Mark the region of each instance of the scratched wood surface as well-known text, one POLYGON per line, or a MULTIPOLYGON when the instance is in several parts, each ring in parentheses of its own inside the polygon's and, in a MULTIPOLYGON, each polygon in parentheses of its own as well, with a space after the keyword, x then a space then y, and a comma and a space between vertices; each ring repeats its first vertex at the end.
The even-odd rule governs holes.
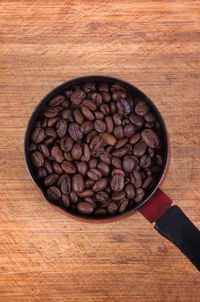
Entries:
POLYGON ((70 220, 50 207, 35 189, 25 168, 23 154, 23 142, 26 125, 32 111, 42 97, 55 86, 67 80, 81 75, 100 74, 119 77, 136 85, 152 98, 165 118, 171 140, 172 154, 170 170, 163 188, 200 229, 200 92, 200 2, 195 0, 151 1, 145 0, 85 1, 7 1, 1 0, 0 6, 0 174, 0 301, 88 301, 158 301, 195 302, 200 301, 200 275, 185 257, 169 242, 162 238, 144 218, 138 213, 120 222, 100 225, 91 225, 70 220))

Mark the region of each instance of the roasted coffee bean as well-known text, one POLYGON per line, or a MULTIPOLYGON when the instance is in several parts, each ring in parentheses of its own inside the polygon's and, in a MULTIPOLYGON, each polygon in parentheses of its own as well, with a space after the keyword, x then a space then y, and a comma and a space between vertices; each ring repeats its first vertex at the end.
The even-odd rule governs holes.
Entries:
POLYGON ((59 163, 61 163, 64 159, 62 151, 58 145, 54 145, 51 150, 51 156, 59 163))
POLYGON ((128 138, 121 138, 123 139, 119 139, 116 144, 115 147, 115 149, 118 149, 126 145, 128 141, 128 138))
POLYGON ((117 157, 122 157, 127 154, 128 150, 126 147, 122 147, 122 148, 116 150, 112 152, 112 156, 117 157))
POLYGON ((64 109, 61 113, 62 118, 65 120, 69 120, 69 118, 70 118, 72 114, 72 110, 68 109, 64 109))
POLYGON ((121 199, 125 198, 125 192, 121 191, 122 192, 113 192, 112 195, 112 200, 117 201, 121 200, 121 199))
POLYGON ((141 138, 141 134, 139 133, 137 133, 131 137, 129 141, 131 145, 132 143, 133 145, 137 143, 140 139, 141 138))
POLYGON ((102 176, 101 172, 97 169, 92 169, 87 172, 87 176, 92 180, 95 181, 99 180, 102 176))
POLYGON ((110 168, 108 164, 102 161, 100 161, 97 165, 98 170, 100 170, 100 172, 101 172, 103 176, 107 176, 110 172, 110 168))
POLYGON ((107 210, 104 208, 98 208, 94 210, 93 214, 96 215, 101 216, 99 215, 103 216, 107 214, 107 210))
POLYGON ((73 157, 72 157, 71 153, 67 152, 64 152, 64 158, 68 161, 73 161, 73 157))
POLYGON ((140 188, 136 190, 136 194, 135 199, 134 197, 135 202, 139 202, 144 198, 145 192, 142 188, 140 188))
POLYGON ((31 158, 32 162, 35 167, 42 167, 44 164, 44 158, 41 152, 37 151, 34 151, 31 156, 31 158))
POLYGON ((68 108, 70 104, 70 101, 68 100, 64 100, 63 102, 62 100, 61 106, 65 108, 68 108))
POLYGON ((55 172, 55 173, 60 174, 64 173, 63 172, 62 168, 61 168, 60 164, 56 163, 58 162, 54 162, 52 163, 53 169, 55 172))
POLYGON ((113 178, 115 174, 121 174, 124 178, 125 174, 124 171, 120 169, 113 169, 111 173, 111 175, 113 178))
POLYGON ((141 155, 140 162, 140 167, 146 169, 144 168, 149 168, 151 165, 151 159, 149 155, 145 154, 142 156, 141 155))
POLYGON ((117 110, 116 106, 116 102, 112 101, 111 101, 109 105, 110 105, 110 109, 111 113, 115 113, 117 110))
POLYGON ((103 100, 105 103, 109 103, 111 99, 111 97, 110 93, 106 92, 101 92, 101 97, 102 95, 103 100))
POLYGON ((57 134, 54 128, 50 127, 46 127, 45 130, 45 134, 51 137, 56 138, 57 136, 57 134))
POLYGON ((59 137, 62 137, 66 134, 67 130, 67 123, 66 121, 62 119, 63 120, 59 120, 56 124, 57 134, 59 137))
POLYGON ((152 183, 153 179, 153 178, 154 177, 150 176, 146 178, 143 183, 142 188, 145 189, 152 183))
POLYGON ((163 159, 161 155, 160 154, 156 154, 156 157, 155 155, 157 165, 162 166, 163 164, 163 159))
POLYGON ((105 82, 101 82, 103 83, 99 83, 98 86, 98 90, 102 92, 103 91, 104 92, 108 92, 109 90, 109 84, 105 82))
POLYGON ((105 118, 106 130, 104 130, 108 133, 112 133, 113 131, 114 125, 113 120, 111 116, 106 116, 105 118))
POLYGON ((94 210, 94 205, 90 204, 92 203, 86 202, 79 202, 77 205, 77 210, 82 214, 87 215, 91 214, 94 210))
POLYGON ((94 200, 94 196, 92 197, 84 197, 84 201, 88 202, 94 205, 95 208, 96 206, 96 200, 94 200))
POLYGON ((144 101, 140 101, 136 104, 135 109, 136 114, 141 115, 139 116, 144 116, 148 113, 150 108, 149 108, 148 104, 144 101))
POLYGON ((112 98, 115 102, 116 101, 122 98, 126 98, 127 94, 126 91, 120 90, 115 90, 112 94, 112 98))
POLYGON ((58 179, 59 175, 55 173, 53 174, 51 174, 46 177, 44 181, 45 186, 50 186, 55 183, 56 183, 56 182, 58 179))
POLYGON ((148 122, 154 122, 156 119, 155 115, 151 112, 147 113, 144 117, 144 119, 148 122))
POLYGON ((29 151, 32 152, 36 150, 37 150, 37 148, 36 144, 32 143, 31 144, 29 148, 29 151))
POLYGON ((96 120, 94 123, 94 127, 97 132, 102 133, 100 132, 105 132, 106 130, 106 125, 103 121, 99 120, 96 120))
POLYGON ((116 142, 116 139, 112 134, 104 132, 105 133, 101 133, 100 136, 102 139, 106 144, 114 146, 116 142))
POLYGON ((89 197, 94 195, 94 192, 91 190, 88 189, 78 194, 78 196, 84 198, 85 197, 89 197))
POLYGON ((57 116, 59 111, 60 110, 56 107, 51 107, 47 108, 44 112, 44 116, 48 118, 52 118, 57 116))
POLYGON ((71 203, 74 205, 78 203, 79 199, 77 195, 73 190, 71 193, 70 191, 70 195, 69 193, 70 197, 71 203))
POLYGON ((112 117, 113 117, 114 124, 117 126, 120 126, 122 122, 122 120, 120 114, 116 112, 117 113, 114 113, 112 117))
POLYGON ((146 122, 144 126, 146 127, 144 128, 154 128, 154 122, 146 122))
POLYGON ((124 133, 125 137, 132 137, 135 133, 135 129, 134 125, 130 124, 129 124, 125 125, 125 126, 123 130, 124 130, 124 133))
POLYGON ((120 126, 115 126, 113 132, 114 136, 118 139, 120 139, 124 137, 124 134, 123 127, 119 125, 120 126))
POLYGON ((84 190, 84 182, 83 178, 81 174, 75 174, 74 176, 73 174, 72 181, 72 188, 75 193, 82 193, 84 190))
POLYGON ((107 192, 103 191, 99 192, 96 194, 96 196, 97 201, 98 201, 102 203, 104 203, 108 201, 109 200, 109 196, 107 192))
POLYGON ((79 108, 81 108, 81 111, 84 117, 89 120, 92 121, 95 119, 93 114, 91 110, 87 107, 83 105, 79 108))
POLYGON ((118 210, 120 214, 122 212, 127 208, 129 202, 128 199, 125 198, 120 201, 120 206, 118 210))
POLYGON ((117 90, 122 90, 123 91, 126 89, 124 87, 117 83, 116 83, 112 85, 111 88, 111 92, 113 92, 117 90))
POLYGON ((55 186, 52 186, 48 188, 47 193, 48 197, 52 200, 55 201, 59 200, 60 196, 61 198, 61 193, 59 189, 55 186))
POLYGON ((74 144, 72 148, 71 153, 72 158, 76 160, 80 160, 82 155, 82 147, 79 143, 75 143, 77 144, 74 144))
POLYGON ((79 109, 77 109, 73 111, 73 113, 74 119, 76 123, 81 125, 83 123, 84 119, 84 117, 79 109))
POLYGON ((100 93, 93 92, 91 95, 91 99, 94 101, 97 106, 98 107, 102 102, 102 97, 100 93))
POLYGON ((90 180, 92 179, 87 179, 85 182, 85 186, 86 188, 90 188, 94 185, 94 181, 90 180))
POLYGON ((71 94, 71 101, 74 105, 78 105, 82 102, 86 95, 84 91, 80 89, 77 90, 71 94))
POLYGON ((100 156, 101 161, 105 162, 106 164, 110 165, 111 159, 111 155, 107 152, 103 152, 100 156))
POLYGON ((89 144, 92 138, 96 136, 97 136, 97 132, 95 130, 91 131, 91 132, 87 134, 86 139, 86 143, 89 144))
POLYGON ((42 142, 44 140, 45 136, 45 134, 44 129, 40 128, 36 128, 33 132, 31 138, 33 142, 37 144, 42 142))
POLYGON ((134 155, 138 157, 142 156, 146 151, 147 147, 147 146, 143 141, 139 141, 138 143, 134 145, 133 152, 134 155))
POLYGON ((128 100, 121 98, 123 99, 119 99, 117 102, 117 110, 121 115, 126 116, 129 114, 130 114, 130 107, 127 101, 128 100))
POLYGON ((113 191, 118 192, 123 190, 124 186, 124 176, 121 174, 115 174, 112 179, 111 183, 111 187, 113 191))
POLYGON ((70 98, 73 92, 73 89, 69 88, 67 90, 66 89, 64 93, 67 98, 70 98))
POLYGON ((38 150, 42 153, 45 158, 49 157, 50 154, 49 151, 48 147, 44 144, 40 144, 38 147, 38 150))
POLYGON ((77 163, 77 168, 79 173, 84 176, 86 173, 88 169, 87 163, 82 161, 81 161, 77 163))
POLYGON ((48 127, 50 127, 54 126, 56 122, 61 118, 59 117, 56 117, 48 119, 47 124, 48 127))
POLYGON ((83 101, 83 105, 87 107, 89 109, 93 111, 95 111, 97 107, 97 106, 93 100, 86 99, 83 101))
POLYGON ((141 134, 142 138, 148 147, 153 148, 154 148, 158 147, 160 142, 158 137, 156 133, 151 129, 147 129, 143 130, 141 134))
POLYGON ((86 82, 85 84, 84 82, 83 89, 86 93, 88 93, 95 90, 96 89, 96 85, 95 82, 86 82))
POLYGON ((76 170, 76 166, 71 162, 69 161, 65 161, 63 162, 62 162, 61 166, 64 172, 68 174, 75 174, 77 169, 76 170))
POLYGON ((83 144, 83 154, 81 158, 82 161, 84 161, 88 162, 90 160, 91 156, 91 154, 88 144, 83 144))
POLYGON ((118 207, 117 205, 114 201, 112 202, 108 205, 107 210, 109 214, 114 214, 116 211, 117 213, 118 207))
POLYGON ((132 172, 131 177, 131 182, 134 186, 136 189, 141 187, 142 185, 142 177, 140 172, 136 170, 132 172))
POLYGON ((112 164, 115 168, 120 169, 122 168, 122 164, 120 159, 116 157, 112 157, 112 161, 111 159, 112 164))
POLYGON ((41 128, 45 128, 47 125, 47 121, 48 119, 46 117, 42 119, 41 122, 41 128))
POLYGON ((37 175, 38 179, 45 178, 47 175, 47 170, 46 172, 45 168, 39 168, 37 171, 37 175))
POLYGON ((55 97, 49 102, 49 104, 51 107, 55 107, 59 105, 65 100, 64 96, 60 95, 59 95, 55 97))
POLYGON ((65 208, 68 208, 70 205, 70 199, 68 195, 62 194, 61 199, 62 199, 62 203, 65 208))
POLYGON ((53 172, 53 168, 51 162, 49 160, 45 160, 44 164, 44 168, 45 168, 48 174, 52 174, 53 172))
POLYGON ((98 111, 94 113, 96 119, 101 120, 105 119, 104 118, 104 114, 101 112, 98 111))
POLYGON ((124 190, 126 193, 127 198, 130 199, 134 198, 135 197, 135 193, 134 186, 132 184, 128 183, 128 185, 127 183, 124 189, 124 190))
POLYGON ((136 165, 136 160, 134 158, 127 156, 129 157, 125 157, 123 160, 123 168, 125 172, 129 173, 134 170, 134 169, 136 165))
POLYGON ((97 159, 93 158, 89 160, 88 165, 89 165, 89 169, 93 169, 96 168, 97 164, 97 159))
POLYGON ((93 191, 96 192, 103 191, 106 187, 108 183, 108 182, 107 178, 102 178, 96 182, 95 183, 92 188, 93 191))
POLYGON ((73 122, 73 123, 70 124, 68 128, 68 131, 72 139, 76 141, 81 140, 83 135, 78 124, 73 122))
POLYGON ((131 113, 129 117, 130 120, 132 124, 136 125, 136 126, 140 127, 144 125, 144 121, 143 117, 136 114, 135 113, 131 113))
POLYGON ((108 115, 110 111, 110 107, 106 104, 102 104, 101 106, 100 104, 100 110, 104 115, 108 115))
POLYGON ((145 170, 146 177, 148 177, 152 175, 152 172, 150 168, 146 169, 145 170))
POLYGON ((126 99, 130 107, 132 113, 133 109, 134 111, 134 107, 135 103, 134 100, 132 96, 128 96, 126 99))
POLYGON ((61 149, 65 152, 67 152, 71 151, 72 147, 74 143, 74 140, 70 137, 62 137, 60 141, 60 145, 61 149))

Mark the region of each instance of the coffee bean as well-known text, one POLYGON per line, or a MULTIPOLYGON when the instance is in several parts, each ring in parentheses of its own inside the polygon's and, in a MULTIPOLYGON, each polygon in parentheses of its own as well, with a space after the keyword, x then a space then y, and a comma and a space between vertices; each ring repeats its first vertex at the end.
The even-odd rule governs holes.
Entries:
POLYGON ((105 119, 106 129, 104 130, 108 133, 112 133, 113 131, 114 125, 113 120, 111 116, 106 116, 105 119))
POLYGON ((91 95, 91 98, 95 103, 97 107, 102 103, 102 97, 100 93, 93 92, 91 95))
POLYGON ((62 203, 65 208, 68 208, 70 205, 70 199, 68 195, 62 194, 61 199, 62 199, 62 203))
POLYGON ((45 134, 51 137, 56 138, 57 136, 57 134, 54 128, 50 127, 46 127, 45 130, 45 134))
POLYGON ((131 113, 129 117, 130 120, 132 124, 136 125, 136 126, 140 127, 144 125, 144 121, 143 117, 136 114, 135 113, 131 113))
POLYGON ((37 171, 37 175, 38 179, 45 178, 47 175, 47 170, 46 172, 45 168, 39 168, 37 171))
POLYGON ((52 163, 53 169, 55 172, 55 173, 60 174, 64 173, 63 172, 61 166, 56 162, 54 162, 52 163))
POLYGON ((61 163, 64 159, 62 151, 58 145, 54 145, 51 150, 51 156, 59 163, 61 163))
POLYGON ((113 178, 115 174, 121 174, 124 178, 125 174, 124 171, 120 169, 113 169, 111 173, 111 175, 113 178))
POLYGON ((127 208, 129 202, 128 199, 125 198, 120 201, 120 206, 118 210, 120 214, 122 212, 127 208))
POLYGON ((40 128, 36 128, 33 132, 31 138, 33 142, 37 144, 42 142, 44 140, 45 136, 45 134, 44 129, 40 128))
POLYGON ((104 208, 98 208, 94 210, 93 214, 96 215, 101 216, 105 216, 107 214, 107 210, 104 208))
POLYGON ((91 153, 88 145, 87 144, 83 144, 83 154, 81 158, 82 161, 84 161, 88 162, 89 161, 91 157, 91 153))
POLYGON ((72 192, 71 191, 69 195, 70 195, 71 204, 76 205, 78 203, 79 199, 77 194, 73 191, 72 192))
POLYGON ((136 114, 141 115, 139 116, 144 116, 148 113, 150 108, 149 108, 148 104, 144 101, 139 101, 135 107, 135 110, 136 114))
POLYGON ((75 174, 76 172, 76 167, 72 162, 68 161, 63 161, 65 162, 62 162, 61 166, 64 172, 68 174, 75 174))
POLYGON ((129 183, 128 185, 127 183, 124 189, 124 190, 126 193, 127 198, 130 199, 134 198, 135 197, 135 193, 134 186, 133 185, 129 183))
POLYGON ((109 84, 105 82, 101 82, 103 83, 99 83, 98 86, 98 90, 102 92, 103 91, 104 92, 108 92, 109 90, 109 84))
POLYGON ((63 102, 62 100, 61 106, 65 108, 68 108, 70 104, 70 101, 68 100, 64 100, 63 102))
POLYGON ((85 182, 85 186, 86 188, 90 188, 94 185, 94 181, 90 180, 92 179, 87 179, 85 182))
POLYGON ((136 170, 132 172, 131 177, 131 182, 134 186, 136 189, 141 187, 142 185, 142 177, 139 171, 136 170))
POLYGON ((108 205, 107 210, 109 214, 113 214, 118 210, 118 206, 117 205, 114 201, 112 202, 108 205))
POLYGON ((100 106, 100 110, 104 115, 108 115, 110 111, 110 109, 108 105, 107 104, 103 104, 101 105, 100 106))
POLYGON ((67 129, 67 123, 66 121, 62 119, 63 120, 59 120, 56 124, 57 134, 59 137, 63 137, 66 133, 67 129))
POLYGON ((122 192, 113 192, 112 195, 112 200, 117 201, 121 200, 121 199, 125 198, 125 192, 121 191, 122 192))
POLYGON ((69 120, 69 118, 70 118, 72 114, 72 110, 68 109, 64 109, 61 113, 62 118, 65 120, 69 120))
POLYGON ((125 137, 132 137, 135 133, 135 129, 134 125, 130 124, 127 124, 124 128, 124 133, 125 137))
POLYGON ((82 102, 86 95, 85 96, 85 92, 80 89, 78 90, 77 90, 71 94, 71 101, 74 105, 78 105, 82 102))
POLYGON ((54 117, 49 119, 48 118, 47 125, 49 127, 50 127, 54 126, 56 122, 61 118, 59 117, 54 117))
POLYGON ((65 152, 67 152, 71 151, 72 147, 73 147, 74 141, 71 137, 62 137, 60 141, 60 145, 61 149, 65 152))
POLYGON ((121 138, 123 139, 119 139, 116 144, 115 147, 115 149, 118 149, 126 145, 128 141, 128 138, 121 138))
POLYGON ((102 98, 105 103, 109 103, 111 99, 111 97, 110 93, 106 92, 101 92, 101 94, 102 98))
POLYGON ((87 134, 86 138, 86 142, 88 145, 91 141, 93 137, 94 138, 96 135, 97 137, 97 132, 95 130, 91 131, 91 132, 87 134))
POLYGON ((123 170, 124 168, 125 172, 130 173, 135 168, 136 164, 136 160, 133 159, 135 158, 129 157, 125 157, 123 160, 123 170))
POLYGON ((157 165, 162 166, 163 164, 163 159, 161 155, 160 154, 156 154, 156 161, 157 165))
POLYGON ((89 165, 89 169, 93 169, 96 168, 97 164, 97 159, 93 158, 89 160, 88 165, 89 165))
POLYGON ((120 169, 122 168, 122 164, 120 159, 116 157, 112 157, 112 164, 115 168, 120 169))
POLYGON ((121 174, 115 174, 112 179, 111 183, 111 187, 113 191, 118 192, 123 190, 124 186, 124 176, 121 174))
POLYGON ((133 152, 134 155, 139 157, 141 156, 146 152, 147 146, 143 141, 139 141, 138 143, 134 145, 133 152))
POLYGON ((55 186, 52 186, 48 188, 47 193, 48 197, 52 200, 55 201, 59 200, 60 196, 61 198, 61 193, 59 189, 55 186))
POLYGON ((44 168, 45 168, 48 174, 52 174, 53 172, 53 168, 51 162, 49 160, 45 160, 44 164, 44 168))
POLYGON ((131 145, 132 143, 133 145, 137 143, 140 139, 141 138, 141 134, 139 133, 137 133, 131 137, 129 141, 131 145))
POLYGON ((93 111, 95 111, 97 107, 97 106, 93 100, 86 99, 83 101, 83 105, 87 107, 89 109, 93 111))
POLYGON ((144 198, 145 192, 142 188, 140 188, 136 190, 136 195, 134 200, 136 201, 134 202, 139 202, 144 198))
POLYGON ((156 133, 151 129, 146 129, 144 130, 143 130, 141 134, 142 138, 147 145, 148 146, 151 148, 155 148, 158 147, 160 142, 158 137, 156 133))
POLYGON ((92 121, 95 119, 93 114, 91 110, 87 107, 83 105, 81 107, 81 111, 84 117, 89 120, 92 121))
POLYGON ((116 106, 116 102, 112 101, 110 103, 110 111, 111 113, 115 113, 117 109, 116 106))
POLYGON ((105 143, 109 145, 113 145, 111 146, 115 145, 116 141, 116 139, 112 134, 104 132, 105 133, 101 133, 100 136, 105 143))
POLYGON ((86 173, 88 169, 87 163, 82 161, 81 161, 77 163, 77 168, 79 173, 84 176, 86 173))
POLYGON ((36 150, 37 150, 37 148, 36 144, 32 143, 31 144, 29 148, 29 151, 32 152, 36 150))
POLYGON ((108 164, 102 161, 98 163, 97 166, 98 170, 100 170, 100 172, 101 172, 103 176, 107 176, 110 172, 110 168, 108 164))
POLYGON ((51 107, 53 108, 50 107, 48 108, 44 111, 44 116, 48 118, 52 118, 57 116, 59 111, 58 108, 54 107, 56 108, 51 107))
POLYGON ((100 156, 101 161, 105 162, 106 164, 110 165, 111 159, 111 155, 107 152, 103 152, 100 156))
POLYGON ((76 160, 80 160, 82 155, 82 148, 80 144, 78 143, 77 143, 73 145, 71 152, 72 158, 76 160))
POLYGON ((90 203, 86 202, 79 202, 77 205, 77 210, 82 214, 87 215, 91 214, 94 210, 94 206, 90 203))
POLYGON ((84 119, 84 117, 79 109, 77 109, 73 111, 73 115, 76 123, 81 125, 83 123, 84 119))
POLYGON ((92 169, 87 172, 87 176, 92 180, 96 181, 100 179, 102 176, 101 172, 97 169, 92 169))
POLYGON ((60 95, 59 95, 55 97, 49 102, 49 104, 51 107, 55 107, 59 105, 65 100, 64 96, 60 95))
POLYGON ((143 168, 149 168, 151 165, 151 159, 149 155, 145 154, 142 156, 141 155, 140 162, 140 167, 143 168))
POLYGON ((149 186, 152 182, 153 181, 153 177, 151 176, 150 176, 146 178, 143 183, 142 188, 145 189, 148 187, 149 187, 149 186))
POLYGON ((86 82, 85 84, 84 82, 83 89, 86 93, 88 93, 95 90, 96 89, 96 85, 95 82, 86 82))
POLYGON ((115 90, 112 94, 112 99, 115 101, 120 100, 118 99, 126 98, 127 94, 126 91, 120 90, 115 90))
POLYGON ((44 144, 40 144, 38 147, 38 150, 42 153, 45 158, 49 157, 50 154, 49 151, 48 147, 44 144))
POLYGON ((121 98, 123 99, 119 99, 117 102, 117 109, 120 114, 124 116, 128 116, 126 115, 130 114, 130 107, 127 101, 128 100, 121 98))
POLYGON ((64 152, 64 158, 68 161, 73 161, 73 157, 72 157, 71 153, 67 152, 64 152))
POLYGON ((148 122, 152 122, 156 121, 156 119, 155 115, 151 112, 147 113, 144 117, 144 119, 148 122))
POLYGON ((74 176, 73 174, 72 181, 72 188, 75 193, 80 193, 84 191, 84 182, 83 178, 81 174, 75 174, 74 176))
POLYGON ((96 182, 95 183, 92 188, 93 191, 96 192, 103 191, 106 187, 108 183, 108 182, 107 178, 102 178, 96 182))
POLYGON ((112 152, 112 156, 117 157, 122 157, 127 154, 128 150, 126 147, 122 147, 122 148, 116 150, 112 152))
POLYGON ((81 140, 83 135, 78 124, 74 122, 70 124, 68 128, 68 131, 72 139, 76 141, 81 140))
POLYGON ((116 112, 116 113, 113 114, 113 119, 114 123, 116 126, 120 126, 122 122, 122 120, 120 114, 116 112))
POLYGON ((96 200, 94 200, 94 197, 84 197, 84 201, 91 203, 95 208, 96 206, 96 200))
POLYGON ((102 203, 104 203, 108 201, 109 200, 109 196, 107 192, 103 191, 99 192, 96 194, 96 196, 97 201, 98 201, 102 203))
MULTIPOLYGON (((60 186, 61 188, 62 193, 65 194, 69 194, 71 191, 71 178, 67 175, 66 174, 62 181, 60 186)), ((57 185, 59 185, 58 182, 57 185)))
POLYGON ((32 162, 35 167, 42 167, 44 164, 44 158, 42 154, 43 153, 41 153, 38 151, 34 151, 31 156, 31 158, 32 162))
POLYGON ((114 136, 119 139, 123 138, 124 136, 124 134, 123 127, 119 125, 120 126, 115 126, 113 132, 114 136))
POLYGON ((55 174, 51 174, 46 177, 44 181, 45 186, 50 186, 56 182, 59 176, 57 175, 59 174, 53 173, 55 174))
POLYGON ((102 133, 100 132, 105 132, 106 130, 106 126, 104 122, 100 120, 96 120, 94 123, 94 127, 97 132, 102 133))

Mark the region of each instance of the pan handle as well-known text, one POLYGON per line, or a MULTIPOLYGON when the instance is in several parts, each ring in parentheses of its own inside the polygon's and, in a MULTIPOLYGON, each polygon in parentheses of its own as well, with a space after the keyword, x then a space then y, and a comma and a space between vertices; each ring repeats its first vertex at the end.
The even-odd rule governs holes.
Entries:
POLYGON ((193 264, 200 272, 200 232, 183 212, 178 206, 171 206, 172 200, 163 192, 159 189, 156 195, 151 199, 143 206, 138 210, 151 222, 155 222, 155 228, 161 235, 169 240, 177 246, 193 264))

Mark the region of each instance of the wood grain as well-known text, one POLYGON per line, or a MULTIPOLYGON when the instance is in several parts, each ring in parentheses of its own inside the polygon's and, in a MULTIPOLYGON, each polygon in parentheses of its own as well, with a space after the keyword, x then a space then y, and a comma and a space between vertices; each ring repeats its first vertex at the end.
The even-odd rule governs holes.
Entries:
POLYGON ((158 301, 195 302, 200 301, 200 284, 199 273, 181 253, 171 243, 160 237, 149 223, 138 213, 123 221, 111 224, 93 225, 73 221, 58 213, 47 204, 35 189, 25 168, 23 154, 23 144, 24 134, 28 119, 32 111, 42 97, 55 86, 76 76, 92 74, 100 74, 118 77, 131 82, 140 88, 155 102, 165 119, 171 139, 172 155, 170 170, 163 188, 200 229, 200 104, 199 100, 200 94, 200 2, 193 0, 170 1, 130 0, 103 1, 99 0, 62 1, 9 1, 1 0, 0 5, 0 188, 0 301, 88 301, 158 301))

